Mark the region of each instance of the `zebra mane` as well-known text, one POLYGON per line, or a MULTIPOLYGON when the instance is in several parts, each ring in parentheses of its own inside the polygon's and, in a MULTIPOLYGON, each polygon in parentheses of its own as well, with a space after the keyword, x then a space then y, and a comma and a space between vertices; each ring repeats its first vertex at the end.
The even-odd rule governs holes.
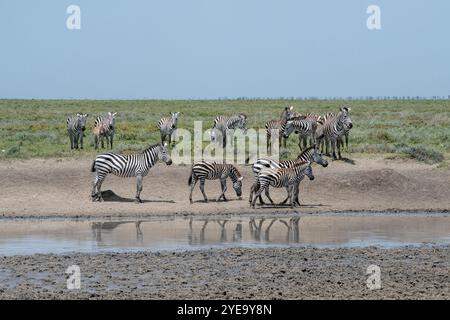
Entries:
POLYGON ((302 151, 301 155, 300 153, 299 156, 298 155, 297 159, 301 158, 304 154, 306 154, 311 150, 317 147, 314 145, 312 146, 311 146, 302 151))
POLYGON ((158 143, 151 145, 144 150, 143 152, 149 151, 153 150, 158 147, 162 147, 162 144, 161 143, 158 143))

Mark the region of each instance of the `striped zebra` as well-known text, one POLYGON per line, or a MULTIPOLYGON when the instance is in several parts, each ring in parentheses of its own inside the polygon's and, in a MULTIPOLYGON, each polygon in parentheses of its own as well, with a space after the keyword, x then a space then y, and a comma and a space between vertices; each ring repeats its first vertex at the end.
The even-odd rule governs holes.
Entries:
POLYGON ((200 181, 200 189, 203 195, 205 202, 209 202, 204 190, 205 181, 206 179, 211 180, 220 179, 221 189, 222 191, 220 195, 217 199, 217 201, 223 200, 226 201, 225 193, 227 189, 226 180, 229 176, 232 181, 237 197, 241 197, 242 193, 242 183, 243 177, 234 165, 228 164, 224 164, 202 160, 194 163, 191 170, 191 174, 188 180, 188 185, 191 187, 189 199, 191 204, 193 203, 192 198, 192 194, 197 181, 200 181))
POLYGON ((107 146, 109 143, 110 131, 110 127, 108 123, 104 122, 100 122, 97 126, 95 126, 93 130, 94 136, 94 146, 97 151, 99 142, 101 142, 101 147, 104 148, 104 140, 106 139, 107 146))
MULTIPOLYGON (((257 160, 252 166, 252 170, 255 177, 255 181, 261 170, 269 168, 275 169, 282 168, 290 168, 298 164, 310 162, 319 164, 324 167, 328 167, 328 162, 324 159, 321 153, 318 148, 314 145, 306 149, 294 160, 290 160, 276 161, 271 159, 263 158, 257 160)), ((299 183, 295 189, 295 204, 300 205, 299 196, 299 183)), ((259 197, 260 204, 264 204, 264 201, 262 200, 262 196, 259 197)), ((284 204, 289 199, 287 198, 280 204, 284 204)), ((255 190, 251 190, 252 193, 255 190)))
POLYGON ((165 142, 166 138, 168 138, 168 144, 170 147, 172 140, 172 135, 174 131, 175 131, 177 127, 178 119, 180 112, 170 112, 170 116, 168 117, 163 117, 159 120, 158 125, 158 129, 160 130, 161 138, 161 143, 165 142))
POLYGON ((93 201, 102 201, 101 186, 107 175, 110 173, 120 177, 137 177, 137 190, 135 198, 137 203, 142 203, 140 196, 142 189, 142 183, 143 179, 148 173, 151 168, 155 165, 158 160, 165 162, 167 165, 171 165, 172 161, 169 155, 166 144, 155 144, 146 149, 141 153, 128 155, 124 155, 117 153, 107 153, 98 155, 92 164, 91 169, 92 172, 96 172, 96 175, 91 196, 93 201))
MULTIPOLYGON (((113 147, 113 140, 115 132, 115 118, 117 114, 117 112, 109 112, 106 115, 97 117, 94 122, 94 128, 98 127, 101 124, 105 125, 108 129, 104 133, 104 138, 105 136, 107 143, 107 147, 109 143, 111 150, 113 147)), ((103 140, 102 142, 102 149, 103 147, 103 140)))
POLYGON ((290 168, 267 168, 262 170, 257 177, 252 189, 256 193, 253 198, 253 192, 250 193, 250 202, 252 207, 255 208, 256 199, 265 191, 265 195, 273 205, 273 201, 270 196, 269 191, 270 186, 277 188, 286 187, 291 208, 294 208, 294 202, 295 186, 303 179, 305 175, 309 177, 310 180, 314 180, 311 164, 309 161, 305 163, 301 162, 290 168))
POLYGON ((225 147, 226 145, 227 136, 230 135, 231 141, 231 146, 233 143, 233 131, 237 128, 241 129, 244 134, 245 134, 247 130, 246 125, 247 116, 243 113, 235 115, 227 117, 228 116, 217 116, 214 120, 213 128, 210 130, 211 140, 216 142, 217 138, 217 134, 221 135, 222 139, 222 146, 225 147))
POLYGON ((345 132, 350 130, 353 126, 350 114, 351 109, 346 107, 341 107, 339 113, 327 119, 323 125, 322 132, 322 137, 318 140, 325 140, 325 144, 330 143, 331 145, 333 159, 337 159, 336 154, 336 146, 338 150, 338 156, 341 160, 341 150, 342 138, 345 134, 345 132))
MULTIPOLYGON (((317 121, 318 123, 318 127, 316 131, 316 140, 320 138, 321 138, 321 142, 319 146, 321 149, 322 153, 329 155, 329 142, 327 138, 323 136, 323 125, 326 121, 328 119, 335 116, 334 112, 330 112, 326 114, 321 116, 320 115, 317 121)), ((348 141, 350 128, 349 128, 345 124, 344 128, 345 146, 346 151, 348 152, 348 141)), ((340 144, 344 147, 344 142, 341 136, 340 140, 340 144)))
POLYGON ((282 113, 279 120, 273 120, 269 121, 265 124, 266 136, 267 141, 266 142, 267 153, 269 154, 271 153, 272 143, 271 139, 273 130, 278 130, 279 146, 281 146, 282 139, 283 137, 283 146, 286 147, 286 138, 284 137, 284 133, 288 120, 292 118, 293 112, 293 106, 285 108, 282 113))
POLYGON ((296 120, 289 120, 286 125, 283 136, 287 139, 292 132, 296 132, 294 133, 299 135, 299 141, 298 145, 300 150, 304 150, 307 146, 307 138, 310 137, 310 145, 314 145, 315 141, 317 126, 317 118, 311 117, 305 117, 307 118, 296 120), (302 146, 302 140, 303 142, 303 149, 302 146))
POLYGON ((83 149, 83 142, 84 132, 86 128, 86 125, 88 114, 83 114, 77 113, 77 115, 68 117, 66 121, 68 134, 69 136, 71 149, 78 149, 78 145, 80 142, 80 148, 83 149))

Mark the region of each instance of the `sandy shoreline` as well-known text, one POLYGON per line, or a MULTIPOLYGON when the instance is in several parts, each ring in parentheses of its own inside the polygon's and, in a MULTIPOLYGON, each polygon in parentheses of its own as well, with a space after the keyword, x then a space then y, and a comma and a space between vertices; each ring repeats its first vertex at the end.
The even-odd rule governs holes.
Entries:
MULTIPOLYGON (((190 166, 168 166, 159 163, 144 180, 144 189, 141 196, 145 203, 139 205, 132 202, 135 191, 135 179, 123 179, 109 175, 103 186, 103 191, 112 190, 104 203, 94 203, 89 200, 93 175, 89 170, 91 161, 87 159, 76 160, 62 159, 11 161, 0 162, 0 217, 110 217, 190 215, 251 214, 298 212, 302 213, 349 212, 363 211, 367 212, 400 211, 447 212, 450 208, 450 189, 447 184, 450 179, 450 170, 413 161, 374 159, 355 159, 355 165, 339 161, 333 162, 326 168, 314 166, 315 180, 302 182, 302 207, 294 209, 272 206, 258 207, 255 211, 248 206, 248 194, 253 178, 250 166, 238 166, 244 177, 243 200, 238 200, 230 185, 227 194, 231 201, 225 202, 214 202, 219 193, 219 181, 207 181, 206 192, 211 200, 208 204, 201 202, 201 194, 197 187, 194 193, 194 204, 189 204, 187 180, 190 170, 190 166)), ((284 199, 285 189, 276 189, 272 191, 275 202, 284 199)))
POLYGON ((395 249, 378 249, 373 247, 357 249, 314 249, 308 248, 268 249, 244 249, 240 248, 183 252, 86 254, 54 255, 36 255, 28 257, 0 257, 0 299, 280 299, 450 299, 450 247, 410 247, 395 249), (73 263, 81 267, 81 289, 72 291, 66 288, 66 268, 73 263), (366 285, 368 265, 376 264, 381 268, 382 290, 369 290, 366 285))

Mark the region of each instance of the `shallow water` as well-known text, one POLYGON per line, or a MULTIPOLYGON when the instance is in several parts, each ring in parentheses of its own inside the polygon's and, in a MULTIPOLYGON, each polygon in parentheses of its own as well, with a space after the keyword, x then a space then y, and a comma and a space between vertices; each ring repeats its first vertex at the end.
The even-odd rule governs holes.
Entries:
POLYGON ((450 217, 446 215, 404 215, 399 216, 365 215, 311 215, 306 216, 292 215, 260 216, 248 217, 236 216, 220 218, 178 218, 170 220, 140 220, 136 219, 124 220, 83 221, 57 220, 0 220, 0 255, 29 255, 39 253, 55 253, 76 252, 93 253, 102 252, 147 250, 151 251, 172 250, 192 250, 210 248, 244 247, 303 246, 323 248, 358 247, 376 246, 388 248, 432 243, 439 244, 450 244, 450 217))

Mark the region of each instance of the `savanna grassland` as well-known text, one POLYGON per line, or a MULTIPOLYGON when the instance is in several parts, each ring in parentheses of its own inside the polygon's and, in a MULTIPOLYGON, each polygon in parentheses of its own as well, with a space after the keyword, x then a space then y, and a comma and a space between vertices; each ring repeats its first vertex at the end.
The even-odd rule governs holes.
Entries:
MULTIPOLYGON (((117 112, 115 144, 114 149, 122 151, 142 149, 146 145, 158 142, 160 138, 157 123, 161 116, 166 115, 171 111, 181 111, 178 127, 193 130, 193 120, 203 120, 203 130, 210 128, 216 115, 230 115, 234 113, 243 112, 248 115, 248 128, 263 128, 266 121, 279 118, 282 108, 292 104, 296 112, 303 113, 310 112, 321 114, 328 112, 336 112, 340 106, 346 105, 352 108, 351 114, 354 126, 350 134, 350 153, 366 154, 381 153, 391 157, 410 157, 429 163, 437 163, 447 159, 450 152, 450 100, 431 100, 413 101, 397 100, 375 101, 271 100, 196 100, 164 101, 154 100, 122 101, 55 100, 0 100, 0 159, 52 158, 57 157, 82 157, 94 155, 92 127, 95 117, 110 111, 117 112), (85 149, 70 151, 65 121, 67 117, 78 112, 89 114, 85 140, 85 149)), ((297 154, 297 137, 289 137, 288 150, 292 154, 297 154)))

